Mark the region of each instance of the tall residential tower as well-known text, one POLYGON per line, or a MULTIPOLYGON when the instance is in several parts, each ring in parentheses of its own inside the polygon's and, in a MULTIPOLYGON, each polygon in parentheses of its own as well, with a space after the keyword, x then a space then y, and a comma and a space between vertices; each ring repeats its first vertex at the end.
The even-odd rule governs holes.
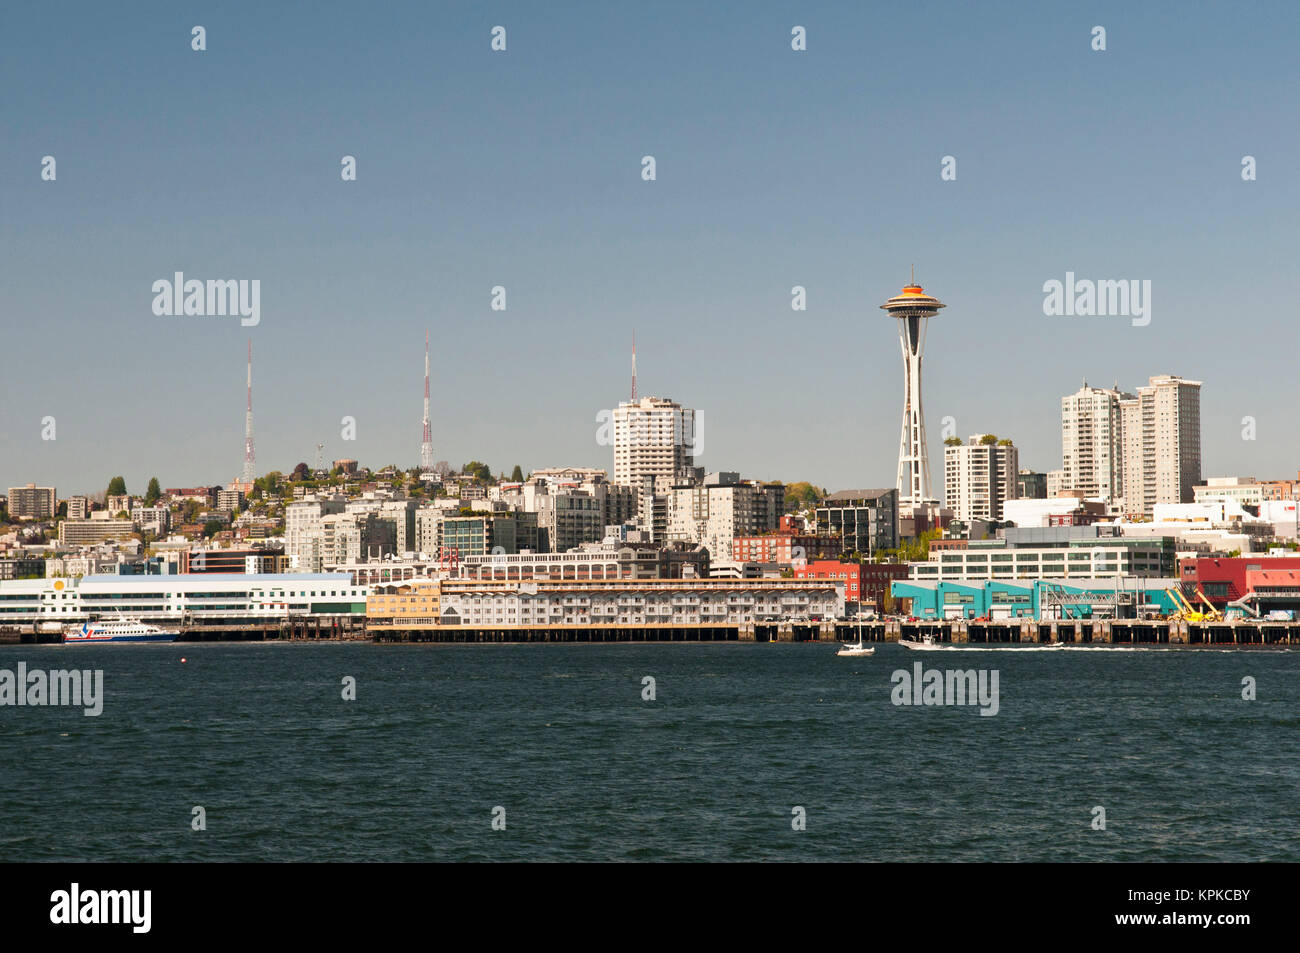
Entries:
POLYGON ((1156 504, 1193 502, 1193 487, 1201 482, 1202 468, 1200 433, 1200 381, 1190 381, 1174 375, 1158 375, 1121 402, 1124 433, 1123 471, 1125 510, 1129 515, 1152 515, 1156 504))
POLYGON ((1117 386, 1111 389, 1092 387, 1084 381, 1082 387, 1073 394, 1061 398, 1061 426, 1063 461, 1060 491, 1080 491, 1085 498, 1113 500, 1124 496, 1124 422, 1120 405, 1133 396, 1119 391, 1117 386))
POLYGON ((677 483, 691 479, 697 445, 696 412, 671 400, 655 397, 643 397, 636 401, 620 403, 613 413, 614 483, 642 487, 646 478, 652 479, 655 493, 665 493, 677 483))

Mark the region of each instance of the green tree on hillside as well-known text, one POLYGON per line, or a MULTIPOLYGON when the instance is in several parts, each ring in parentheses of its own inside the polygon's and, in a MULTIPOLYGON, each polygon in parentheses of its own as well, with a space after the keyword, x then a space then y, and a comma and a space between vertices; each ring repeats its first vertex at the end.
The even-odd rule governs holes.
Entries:
POLYGON ((476 482, 485 483, 490 482, 492 478, 490 467, 486 464, 478 461, 471 461, 462 468, 463 472, 473 476, 476 482))
POLYGON ((107 495, 112 496, 125 495, 127 492, 124 477, 120 476, 115 476, 109 480, 107 495))
POLYGON ((819 504, 827 495, 825 488, 820 488, 806 481, 799 481, 785 484, 785 508, 787 512, 793 512, 805 508, 806 506, 819 504))
POLYGON ((161 488, 157 476, 150 478, 145 496, 145 506, 154 506, 162 496, 161 488))

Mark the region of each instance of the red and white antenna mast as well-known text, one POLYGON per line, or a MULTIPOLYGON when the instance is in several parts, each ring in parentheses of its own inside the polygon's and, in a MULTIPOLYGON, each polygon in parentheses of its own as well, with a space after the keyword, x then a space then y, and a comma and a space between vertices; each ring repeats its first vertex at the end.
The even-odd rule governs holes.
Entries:
POLYGON ((247 370, 247 396, 245 450, 242 483, 251 484, 255 479, 255 458, 253 428, 253 414, 251 392, 251 337, 248 343, 247 370))
POLYGON ((636 403, 638 398, 637 395, 637 376, 636 353, 635 332, 633 329, 632 342, 632 366, 631 389, 631 402, 636 403))
POLYGON ((425 371, 424 380, 423 433, 420 457, 420 464, 422 472, 432 471, 434 467, 433 450, 431 439, 430 400, 430 388, 429 335, 426 329, 425 371))

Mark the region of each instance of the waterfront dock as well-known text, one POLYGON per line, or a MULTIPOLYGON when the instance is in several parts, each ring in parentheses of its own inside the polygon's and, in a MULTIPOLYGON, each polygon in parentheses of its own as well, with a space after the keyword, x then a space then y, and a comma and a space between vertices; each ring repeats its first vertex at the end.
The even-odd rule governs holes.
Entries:
MULTIPOLYGON (((371 639, 363 619, 349 616, 304 616, 250 621, 229 621, 207 620, 202 622, 186 621, 179 625, 179 635, 175 642, 348 641, 366 641, 371 639)), ((58 644, 62 642, 61 630, 40 628, 30 625, 0 628, 0 644, 58 644)))
POLYGON ((507 625, 477 626, 422 624, 371 624, 367 631, 374 642, 484 643, 783 642, 896 642, 901 639, 918 640, 928 635, 945 644, 966 645, 1056 644, 1221 646, 1300 646, 1300 624, 1257 622, 1191 623, 1176 621, 1105 620, 1093 621, 1052 621, 1014 620, 987 622, 961 621, 903 622, 895 619, 858 623, 838 621, 690 625, 546 626, 507 625))

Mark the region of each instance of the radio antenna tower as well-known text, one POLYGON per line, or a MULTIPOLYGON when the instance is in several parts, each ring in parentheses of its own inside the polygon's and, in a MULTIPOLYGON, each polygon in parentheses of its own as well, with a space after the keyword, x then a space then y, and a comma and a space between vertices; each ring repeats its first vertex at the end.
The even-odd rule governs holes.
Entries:
POLYGON ((429 335, 426 329, 425 372, 424 381, 423 426, 423 433, 420 457, 421 472, 430 472, 434 469, 433 449, 431 438, 430 405, 430 394, 429 377, 430 373, 429 352, 429 335))
POLYGON ((253 428, 253 414, 251 392, 251 337, 248 343, 247 372, 247 399, 245 449, 242 482, 246 484, 252 484, 255 479, 255 458, 253 428))

